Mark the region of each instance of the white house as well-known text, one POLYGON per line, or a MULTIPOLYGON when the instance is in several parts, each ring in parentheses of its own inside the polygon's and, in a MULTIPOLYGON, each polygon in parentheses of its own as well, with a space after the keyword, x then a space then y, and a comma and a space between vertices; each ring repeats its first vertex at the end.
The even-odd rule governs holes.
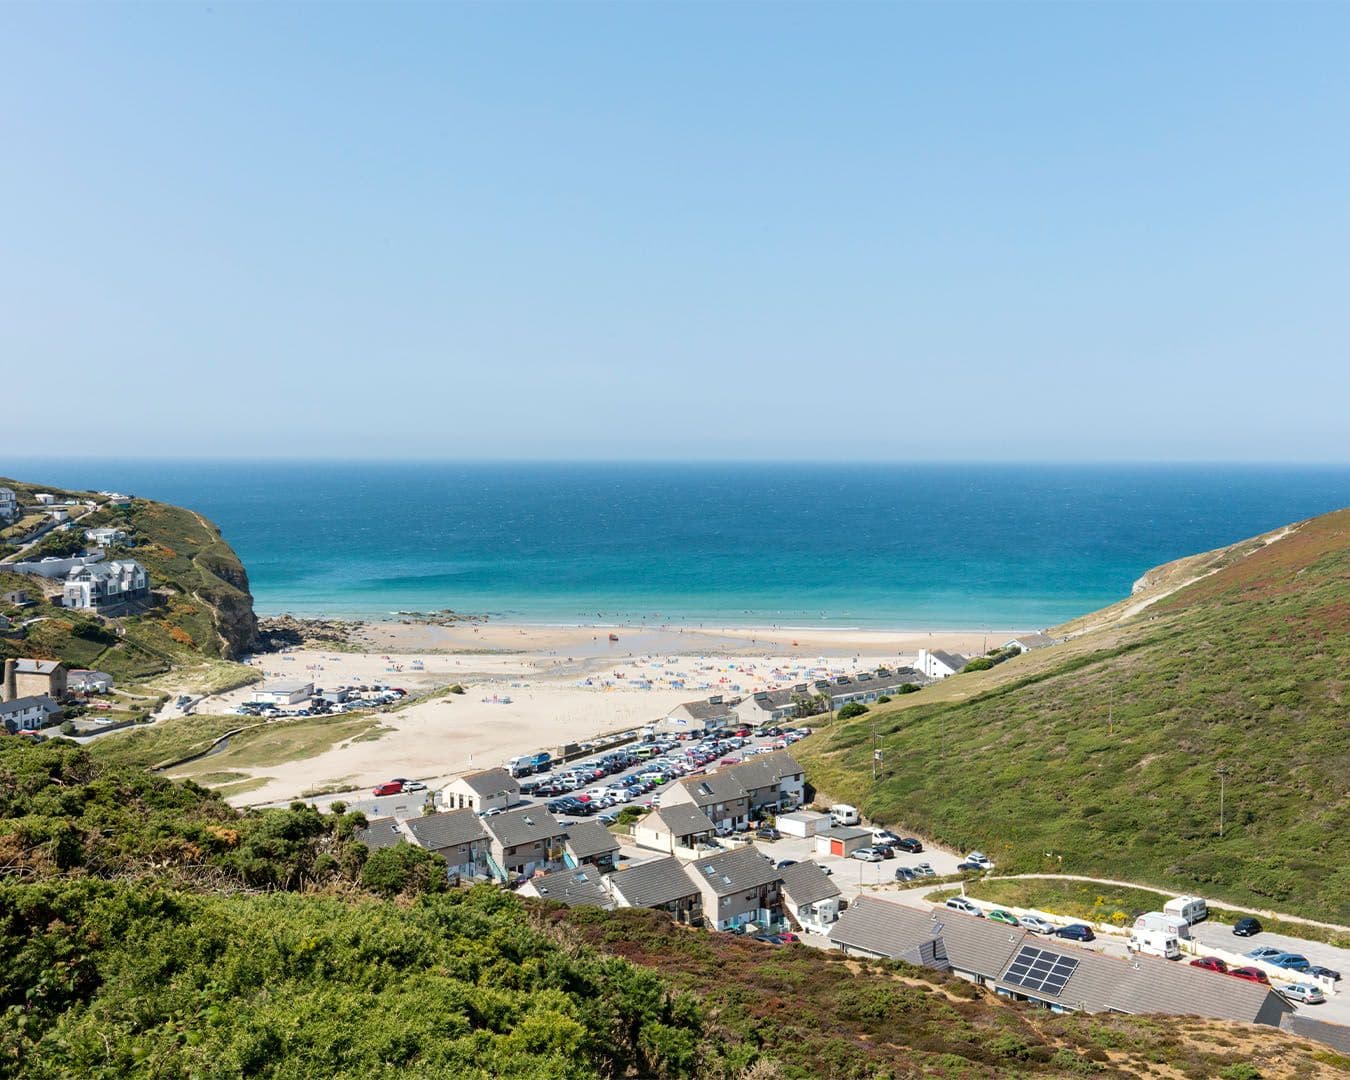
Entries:
POLYGON ((1054 639, 1043 633, 1037 632, 1036 633, 1020 635, 1011 639, 1003 644, 1002 649, 1014 649, 1021 654, 1035 649, 1047 647, 1056 643, 1054 639))
POLYGON ((128 533, 124 530, 111 527, 101 527, 85 530, 85 538, 100 547, 107 547, 125 542, 128 538, 128 533))
POLYGON ((969 661, 965 656, 940 650, 921 649, 918 654, 917 665, 922 674, 933 679, 942 679, 960 672, 969 661))
POLYGON ((113 689, 114 679, 110 674, 101 671, 84 669, 76 669, 69 672, 67 678, 67 686, 70 691, 86 693, 108 693, 113 689))
POLYGON ((0 704, 0 723, 11 734, 27 731, 36 731, 46 726, 61 715, 60 706, 47 695, 20 697, 0 704))
POLYGON ((714 695, 705 700, 680 703, 654 726, 662 733, 679 734, 683 733, 698 734, 739 723, 735 709, 720 695, 714 695))
POLYGON ((455 779, 442 790, 442 805, 449 809, 468 809, 480 813, 490 810, 506 810, 520 801, 520 786, 505 769, 497 768, 465 774, 455 779))
POLYGON ((36 502, 41 505, 48 506, 54 505, 57 501, 55 496, 49 493, 37 493, 34 496, 36 502))
POLYGON ((149 575, 143 566, 134 560, 115 560, 107 563, 87 564, 72 568, 67 576, 63 591, 64 606, 77 609, 94 610, 148 597, 150 592, 149 575))
POLYGON ((19 508, 16 493, 8 487, 0 487, 0 523, 9 523, 15 521, 19 515, 19 508))
POLYGON ((798 862, 779 871, 782 881, 783 907, 804 930, 819 933, 827 933, 831 925, 839 918, 841 890, 817 863, 809 860, 798 862))
POLYGON ((307 701, 313 696, 314 684, 303 680, 279 680, 265 684, 253 693, 253 700, 259 704, 286 705, 307 701))
POLYGON ((69 511, 65 508, 61 507, 54 507, 48 512, 51 519, 58 523, 63 523, 69 521, 70 515, 69 511))

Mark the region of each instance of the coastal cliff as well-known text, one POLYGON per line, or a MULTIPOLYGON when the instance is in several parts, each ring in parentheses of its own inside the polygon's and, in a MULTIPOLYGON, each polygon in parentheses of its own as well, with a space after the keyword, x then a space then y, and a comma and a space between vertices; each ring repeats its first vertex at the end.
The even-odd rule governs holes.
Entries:
POLYGON ((149 572, 151 596, 115 611, 96 612, 68 609, 59 604, 59 580, 17 572, 0 563, 0 595, 21 591, 29 595, 29 605, 0 604, 0 613, 9 616, 19 632, 0 638, 0 655, 57 659, 72 667, 98 667, 121 679, 158 675, 182 666, 217 660, 232 661, 252 650, 258 633, 247 571, 216 525, 191 509, 133 497, 110 497, 96 492, 70 491, 13 480, 0 480, 0 485, 15 490, 21 505, 39 507, 38 494, 50 495, 69 507, 70 527, 51 531, 24 547, 25 536, 10 537, 15 559, 34 561, 46 555, 70 555, 86 547, 95 550, 85 537, 90 529, 108 529, 118 538, 101 550, 107 559, 135 560, 149 572))

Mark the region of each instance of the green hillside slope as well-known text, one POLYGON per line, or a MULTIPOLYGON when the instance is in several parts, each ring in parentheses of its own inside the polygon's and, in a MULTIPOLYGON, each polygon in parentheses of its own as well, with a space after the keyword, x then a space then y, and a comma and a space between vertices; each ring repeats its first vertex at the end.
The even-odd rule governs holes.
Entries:
POLYGON ((847 722, 836 722, 802 751, 808 778, 829 796, 860 805, 873 819, 918 831, 963 849, 982 848, 1007 872, 1051 870, 1133 880, 1345 923, 1350 914, 1350 510, 1305 522, 1271 543, 1248 542, 1208 559, 1203 576, 1136 612, 1080 621, 1083 636, 979 674, 956 676, 937 688, 847 722), (872 782, 872 753, 884 747, 883 774, 872 782), (1224 770, 1224 829, 1220 836, 1220 770, 1224 770))
MULTIPOLYGON (((39 603, 23 609, 0 602, 0 611, 24 626, 24 636, 0 636, 0 656, 29 656, 58 659, 73 667, 93 667, 110 672, 121 681, 161 674, 177 666, 199 664, 206 660, 232 660, 250 648, 257 630, 245 568, 215 526, 191 510, 137 498, 125 507, 102 506, 81 519, 73 532, 48 534, 27 557, 38 558, 82 537, 84 529, 112 525, 129 533, 128 546, 111 549, 107 556, 135 558, 149 570, 157 602, 143 613, 117 618, 99 618, 43 602, 43 593, 57 588, 59 583, 9 571, 0 563, 0 594, 25 589, 39 603)), ((11 487, 27 502, 36 491, 99 501, 99 496, 0 479, 0 485, 11 487)), ((239 678, 250 674, 241 668, 239 678)))
POLYGON ((0 739, 0 1074, 16 1077, 199 1077, 714 1078, 721 1080, 1016 1076, 1329 1077, 1346 1064, 1329 1050, 1272 1030, 1174 1018, 1061 1016, 1009 1004, 952 977, 891 962, 868 963, 799 946, 782 948, 676 926, 668 917, 647 911, 600 912, 525 901, 489 885, 448 892, 441 858, 405 844, 371 853, 354 837, 360 816, 303 806, 238 814, 211 793, 128 768, 107 768, 70 743, 0 739))

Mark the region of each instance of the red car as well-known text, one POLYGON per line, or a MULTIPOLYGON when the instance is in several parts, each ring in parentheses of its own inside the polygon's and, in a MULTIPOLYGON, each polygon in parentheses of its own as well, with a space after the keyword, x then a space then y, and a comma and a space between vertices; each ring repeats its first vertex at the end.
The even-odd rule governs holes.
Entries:
POLYGON ((373 790, 374 796, 382 796, 400 794, 403 790, 403 783, 400 781, 391 781, 376 786, 373 790))
POLYGON ((785 931, 776 935, 785 943, 795 943, 800 942, 800 938, 796 933, 785 931))
POLYGON ((1268 977, 1262 970, 1252 967, 1239 967, 1230 969, 1227 973, 1232 976, 1249 981, 1266 984, 1270 983, 1268 977))
POLYGON ((752 733, 749 728, 741 728, 734 733, 737 738, 746 738, 750 737, 752 733))
POLYGON ((1228 973, 1228 967, 1225 961, 1216 957, 1208 956, 1191 960, 1189 965, 1221 973, 1228 973))

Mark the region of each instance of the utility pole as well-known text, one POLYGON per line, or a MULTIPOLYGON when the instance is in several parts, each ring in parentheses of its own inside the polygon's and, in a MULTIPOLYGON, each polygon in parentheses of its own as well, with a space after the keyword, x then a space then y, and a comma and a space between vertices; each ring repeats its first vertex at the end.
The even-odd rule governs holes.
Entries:
POLYGON ((1228 767, 1222 764, 1217 767, 1217 772, 1219 776, 1221 784, 1220 803, 1220 838, 1223 840, 1225 824, 1225 798, 1226 778, 1229 772, 1228 767))

